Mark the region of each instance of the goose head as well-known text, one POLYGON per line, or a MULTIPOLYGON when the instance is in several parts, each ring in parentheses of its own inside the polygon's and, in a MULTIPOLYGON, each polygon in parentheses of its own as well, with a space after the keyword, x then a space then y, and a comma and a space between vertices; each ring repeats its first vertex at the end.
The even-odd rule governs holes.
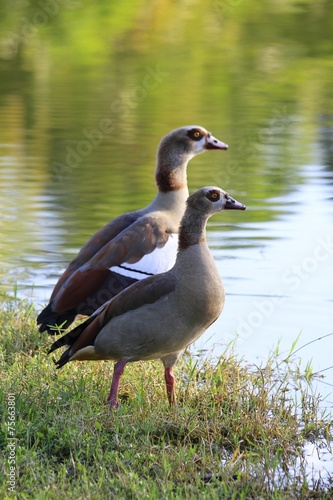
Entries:
POLYGON ((227 192, 220 188, 215 186, 206 186, 193 193, 187 200, 185 213, 181 221, 179 235, 178 249, 183 250, 201 241, 205 241, 205 229, 208 218, 218 212, 225 210, 245 210, 246 206, 232 198, 227 192))
POLYGON ((228 145, 214 137, 211 133, 201 126, 193 125, 189 125, 174 130, 167 134, 160 142, 157 154, 157 162, 155 175, 157 184, 160 191, 165 192, 186 187, 186 170, 188 161, 197 155, 209 150, 228 150, 228 145))
POLYGON ((187 199, 187 207, 189 207, 193 213, 198 212, 205 214, 209 217, 215 213, 224 210, 245 210, 246 206, 233 198, 224 190, 215 186, 205 186, 194 193, 187 199))

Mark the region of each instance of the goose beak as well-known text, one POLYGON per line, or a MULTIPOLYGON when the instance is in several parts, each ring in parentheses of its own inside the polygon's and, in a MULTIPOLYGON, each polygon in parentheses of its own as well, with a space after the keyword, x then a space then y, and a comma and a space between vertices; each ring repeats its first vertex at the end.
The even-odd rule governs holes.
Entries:
POLYGON ((226 150, 228 149, 228 145, 221 141, 220 141, 210 134, 207 137, 205 145, 205 149, 209 150, 213 149, 226 150))
POLYGON ((245 210, 246 208, 247 207, 243 204, 234 199, 228 195, 227 194, 225 201, 225 209, 232 210, 245 210))

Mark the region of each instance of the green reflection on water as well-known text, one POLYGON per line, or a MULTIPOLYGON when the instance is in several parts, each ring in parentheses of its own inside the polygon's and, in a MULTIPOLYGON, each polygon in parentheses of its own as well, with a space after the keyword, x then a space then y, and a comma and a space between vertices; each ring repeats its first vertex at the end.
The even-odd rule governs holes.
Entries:
POLYGON ((101 1, 87 5, 75 0, 54 0, 43 4, 37 1, 4 2, 0 8, 0 98, 1 158, 0 171, 4 215, 1 225, 2 238, 1 261, 9 261, 27 254, 37 255, 45 245, 56 251, 78 248, 90 234, 112 217, 147 204, 156 193, 153 175, 156 149, 160 138, 170 130, 184 124, 197 123, 206 127, 231 146, 227 153, 214 152, 197 157, 190 163, 188 177, 191 191, 203 185, 216 184, 225 188, 250 207, 261 207, 244 214, 241 222, 271 220, 280 214, 279 210, 266 210, 272 197, 283 196, 303 181, 300 166, 307 163, 323 164, 332 170, 332 140, 327 132, 332 126, 332 54, 333 2, 236 2, 217 0, 208 4, 203 0, 187 2, 146 1, 142 0, 117 2, 101 1))

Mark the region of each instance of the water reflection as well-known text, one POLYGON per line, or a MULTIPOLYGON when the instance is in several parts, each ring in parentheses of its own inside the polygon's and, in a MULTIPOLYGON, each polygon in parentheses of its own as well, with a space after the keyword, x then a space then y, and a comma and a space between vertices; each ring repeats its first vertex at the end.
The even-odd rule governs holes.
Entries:
MULTIPOLYGON (((1 221, 1 290, 10 291, 17 282, 20 296, 30 296, 39 304, 45 303, 57 278, 85 240, 108 220, 123 212, 145 206, 155 194, 153 175, 155 152, 160 138, 173 128, 189 123, 199 123, 227 142, 231 149, 224 155, 203 155, 190 162, 188 177, 191 191, 208 184, 215 184, 227 189, 249 207, 241 216, 227 214, 209 226, 210 244, 219 263, 229 297, 214 337, 225 342, 238 333, 242 341, 239 345, 249 357, 265 346, 262 355, 281 339, 288 344, 301 331, 306 340, 329 330, 331 318, 330 297, 331 255, 307 276, 298 278, 293 267, 311 258, 320 238, 330 238, 332 209, 332 154, 333 94, 331 82, 331 23, 333 6, 332 2, 310 3, 287 2, 278 6, 266 1, 254 7, 247 2, 215 2, 212 9, 207 9, 204 1, 172 4, 157 1, 147 10, 144 0, 140 0, 128 9, 127 2, 117 3, 104 1, 84 7, 76 2, 60 3, 55 14, 46 13, 41 24, 39 2, 22 3, 13 10, 0 6, 0 107, 0 175, 3 210, 1 221), (247 325, 250 312, 267 316, 254 327, 247 325), (274 307, 274 313, 260 313, 260 307, 274 307)), ((315 358, 324 366, 323 353, 317 352, 315 358)))
MULTIPOLYGON (((287 353, 300 333, 299 346, 332 332, 333 307, 332 300, 332 282, 330 278, 333 274, 332 179, 333 175, 316 165, 303 167, 302 175, 305 183, 294 187, 294 192, 278 199, 271 200, 270 210, 274 210, 274 206, 283 207, 285 211, 279 214, 273 222, 243 224, 237 231, 242 243, 246 242, 246 247, 233 248, 234 240, 230 242, 228 236, 224 248, 218 248, 216 244, 220 235, 216 233, 211 240, 228 295, 224 312, 213 329, 200 340, 200 348, 209 348, 208 342, 215 344, 215 350, 223 351, 226 342, 234 339, 237 331, 236 351, 255 363, 262 360, 279 344, 280 351, 287 353), (247 242, 253 242, 251 246, 247 242)), ((327 382, 332 383, 331 337, 327 337, 316 344, 311 344, 299 353, 304 361, 311 359, 314 372, 331 368, 325 373, 327 382)), ((328 398, 325 402, 327 409, 332 407, 331 390, 323 389, 328 398)))

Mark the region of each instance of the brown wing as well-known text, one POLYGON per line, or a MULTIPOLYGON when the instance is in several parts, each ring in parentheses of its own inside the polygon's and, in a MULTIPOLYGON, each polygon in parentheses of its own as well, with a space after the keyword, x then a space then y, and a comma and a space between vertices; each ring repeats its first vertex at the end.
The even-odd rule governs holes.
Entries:
POLYGON ((169 224, 166 217, 159 217, 150 215, 146 215, 121 232, 110 242, 97 252, 91 259, 72 274, 63 283, 57 294, 53 299, 53 309, 59 312, 74 308, 86 298, 97 291, 107 278, 111 267, 125 263, 131 263, 139 261, 142 257, 159 247, 163 247, 166 243, 170 235, 169 224))
POLYGON ((115 297, 105 304, 86 321, 53 343, 49 352, 50 353, 62 346, 66 345, 70 346, 61 357, 57 363, 60 368, 69 361, 73 354, 83 348, 93 344, 97 336, 103 327, 114 317, 124 314, 130 310, 134 310, 146 304, 150 304, 155 302, 175 289, 177 281, 176 277, 168 273, 163 273, 149 277, 141 281, 135 283, 121 292, 115 297))
POLYGON ((102 248, 85 264, 81 266, 81 270, 108 268, 126 263, 133 263, 137 262, 145 255, 150 253, 156 249, 163 247, 166 243, 171 232, 169 222, 167 216, 149 214, 134 222, 132 225, 121 232, 102 248))
POLYGON ((148 277, 135 283, 121 292, 110 301, 108 302, 106 307, 100 312, 101 326, 103 326, 116 316, 122 315, 131 310, 137 309, 146 304, 150 304, 154 303, 162 297, 168 294, 175 289, 177 281, 175 276, 167 272, 148 277))
POLYGON ((90 237, 88 241, 83 246, 75 258, 70 263, 56 284, 51 296, 51 301, 56 296, 64 282, 68 279, 70 275, 91 259, 102 248, 120 233, 133 224, 137 219, 141 217, 141 211, 137 211, 122 215, 110 222, 90 237))

